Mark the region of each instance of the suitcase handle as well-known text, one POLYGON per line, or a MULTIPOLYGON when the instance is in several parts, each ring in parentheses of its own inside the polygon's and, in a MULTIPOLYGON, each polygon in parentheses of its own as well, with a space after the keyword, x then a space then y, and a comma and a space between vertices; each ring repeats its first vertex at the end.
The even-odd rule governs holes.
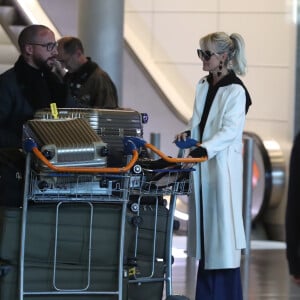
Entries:
POLYGON ((52 170, 57 172, 78 173, 124 173, 129 171, 133 167, 136 162, 138 158, 138 152, 134 144, 131 143, 132 157, 126 166, 122 167, 69 167, 55 166, 41 153, 33 139, 29 138, 24 141, 24 148, 26 152, 33 152, 35 156, 39 159, 48 167, 52 170))
POLYGON ((164 160, 171 163, 196 163, 203 162, 207 160, 207 157, 196 158, 190 157, 178 158, 170 157, 166 155, 153 145, 148 143, 142 139, 137 137, 131 137, 127 136, 129 137, 124 137, 123 141, 124 141, 125 148, 126 150, 126 145, 129 141, 130 142, 134 143, 137 148, 144 147, 148 148, 152 151, 158 155, 164 160))

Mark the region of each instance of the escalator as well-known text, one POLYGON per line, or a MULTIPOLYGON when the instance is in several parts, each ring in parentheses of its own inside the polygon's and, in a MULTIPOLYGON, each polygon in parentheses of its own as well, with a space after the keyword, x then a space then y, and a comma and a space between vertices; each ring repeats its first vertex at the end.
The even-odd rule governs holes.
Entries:
POLYGON ((260 219, 268 208, 273 208, 279 205, 283 197, 285 182, 285 163, 282 151, 281 152, 280 145, 274 140, 262 140, 259 136, 252 132, 245 132, 243 136, 251 138, 254 140, 253 167, 253 172, 252 185, 253 191, 251 215, 254 222, 260 219))

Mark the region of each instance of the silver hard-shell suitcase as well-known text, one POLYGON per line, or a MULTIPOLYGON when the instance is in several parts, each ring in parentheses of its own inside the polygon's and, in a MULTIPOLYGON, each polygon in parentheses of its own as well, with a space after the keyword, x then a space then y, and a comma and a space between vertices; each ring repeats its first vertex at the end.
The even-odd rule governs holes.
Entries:
MULTIPOLYGON (((30 120, 23 126, 23 134, 24 144, 29 141, 33 141, 36 147, 52 166, 60 168, 71 167, 88 167, 105 168, 107 165, 107 146, 91 127, 87 121, 81 118, 73 119, 60 119, 46 120, 36 119, 30 120)), ((71 195, 88 194, 99 195, 111 193, 111 189, 101 186, 99 178, 93 174, 76 174, 65 176, 61 174, 57 174, 45 164, 43 160, 34 155, 32 160, 31 181, 30 190, 32 194, 32 198, 41 197, 46 198, 50 195, 71 195)))
MULTIPOLYGON (((132 109, 115 109, 73 108, 58 108, 58 119, 78 118, 82 118, 88 121, 90 125, 94 130, 102 139, 107 144, 108 152, 108 166, 118 166, 124 164, 123 141, 123 136, 128 136, 143 137, 143 124, 147 123, 148 119, 147 114, 138 112, 132 109)), ((53 119, 50 109, 44 109, 36 112, 34 117, 37 119, 53 119)))
POLYGON ((43 154, 53 165, 60 166, 84 166, 105 167, 107 164, 107 145, 94 131, 86 120, 78 118, 76 119, 64 119, 42 120, 33 119, 26 122, 23 128, 23 140, 32 139, 43 154))

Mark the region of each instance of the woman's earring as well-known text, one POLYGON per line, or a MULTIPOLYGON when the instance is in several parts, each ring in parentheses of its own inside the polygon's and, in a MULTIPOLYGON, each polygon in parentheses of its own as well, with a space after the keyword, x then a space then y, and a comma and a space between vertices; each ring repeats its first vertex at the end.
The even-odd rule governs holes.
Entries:
POLYGON ((223 67, 223 61, 220 61, 219 66, 219 71, 217 73, 218 76, 221 76, 223 67))

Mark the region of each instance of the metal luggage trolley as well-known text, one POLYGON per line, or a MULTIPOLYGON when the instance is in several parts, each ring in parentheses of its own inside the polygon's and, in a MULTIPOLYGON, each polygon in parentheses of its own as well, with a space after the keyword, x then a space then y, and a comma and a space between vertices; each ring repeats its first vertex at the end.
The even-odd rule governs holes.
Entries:
MULTIPOLYGON (((148 299, 146 295, 150 294, 152 298, 159 300, 163 298, 163 289, 168 300, 175 299, 187 299, 185 296, 173 295, 172 280, 172 266, 173 262, 172 251, 172 245, 174 218, 177 197, 181 195, 188 195, 191 191, 191 175, 194 168, 186 168, 182 167, 182 163, 192 163, 203 162, 207 158, 172 158, 167 156, 154 146, 139 138, 133 137, 126 138, 132 142, 138 147, 144 147, 149 149, 161 157, 163 161, 171 163, 172 167, 150 170, 142 167, 135 171, 140 174, 137 184, 131 184, 130 197, 136 200, 129 202, 132 211, 136 213, 135 232, 133 244, 131 251, 131 267, 129 270, 129 279, 128 294, 130 300, 148 299), (146 213, 150 209, 150 215, 146 213), (148 228, 149 233, 145 233, 148 228)), ((134 180, 133 175, 131 180, 134 180)))
MULTIPOLYGON (((24 147, 27 153, 22 218, 20 248, 19 285, 19 299, 23 300, 27 297, 39 299, 43 296, 57 299, 61 298, 74 299, 81 298, 76 296, 84 295, 84 299, 89 298, 111 299, 115 297, 119 300, 123 300, 124 278, 124 252, 126 216, 130 179, 130 171, 138 158, 138 153, 134 145, 130 155, 128 155, 128 162, 126 166, 118 168, 101 167, 69 166, 55 166, 44 156, 31 138, 25 140, 24 147), (33 207, 37 202, 40 206, 53 205, 55 210, 54 233, 54 238, 49 247, 49 252, 53 253, 53 259, 51 256, 51 269, 47 275, 37 275, 51 282, 43 289, 37 288, 27 284, 27 274, 26 251, 28 235, 26 231, 28 226, 29 202, 34 202, 33 207), (93 215, 95 208, 102 205, 117 205, 121 214, 119 224, 119 243, 117 247, 119 252, 116 275, 113 279, 116 283, 116 288, 103 289, 95 284, 94 257, 99 249, 95 249, 92 240, 94 219, 93 215), (62 245, 60 234, 60 227, 64 214, 64 208, 78 204, 81 209, 89 211, 87 219, 88 233, 85 256, 83 260, 85 264, 82 270, 78 271, 78 266, 69 261, 66 266, 69 279, 60 282, 62 276, 60 269, 61 263, 59 255, 67 250, 61 249, 62 245), (81 282, 78 287, 72 286, 71 282, 77 271, 81 282), (34 166, 37 160, 43 166, 42 170, 36 170, 34 166)), ((40 278, 30 278, 34 282, 40 278)), ((71 255, 65 252, 65 256, 71 255)), ((32 268, 36 267, 35 263, 32 268)))

